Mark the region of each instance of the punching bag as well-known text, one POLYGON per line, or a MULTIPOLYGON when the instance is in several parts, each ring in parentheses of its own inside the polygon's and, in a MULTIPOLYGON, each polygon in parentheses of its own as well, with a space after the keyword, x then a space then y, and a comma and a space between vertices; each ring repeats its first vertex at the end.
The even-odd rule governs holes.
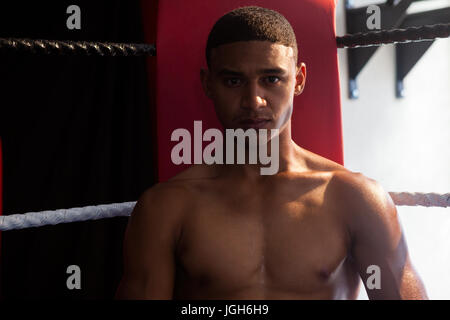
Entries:
MULTIPOLYGON (((342 129, 338 69, 338 63, 335 28, 335 0, 307 0, 303 1, 281 0, 242 1, 236 0, 193 0, 189 1, 179 0, 159 0, 157 11, 156 38, 156 131, 158 150, 158 169, 159 181, 165 181, 189 165, 174 165, 171 160, 171 150, 178 142, 171 142, 171 133, 178 128, 188 129, 193 137, 193 124, 195 120, 202 120, 202 131, 212 128, 222 128, 215 114, 212 101, 205 96, 202 90, 199 73, 201 68, 206 68, 205 49, 208 35, 215 22, 224 14, 238 7, 254 5, 278 11, 290 22, 296 35, 299 49, 299 60, 307 65, 306 87, 301 95, 294 98, 294 111, 292 117, 292 137, 297 144, 304 148, 341 164, 343 163, 342 129)), ((147 26, 147 35, 155 31, 147 26)))

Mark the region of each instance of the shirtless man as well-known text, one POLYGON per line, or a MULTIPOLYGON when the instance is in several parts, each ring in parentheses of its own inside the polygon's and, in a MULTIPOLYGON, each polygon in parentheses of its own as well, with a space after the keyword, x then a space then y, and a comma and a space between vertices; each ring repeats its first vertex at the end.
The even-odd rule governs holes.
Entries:
POLYGON ((361 276, 370 299, 428 299, 423 284, 412 266, 394 203, 376 182, 296 145, 291 138, 291 118, 294 96, 302 93, 307 75, 305 64, 297 62, 297 45, 292 27, 282 15, 271 10, 255 7, 244 7, 233 11, 217 21, 210 34, 206 50, 208 69, 200 71, 204 92, 214 102, 216 113, 224 128, 256 128, 279 129, 279 171, 273 175, 260 175, 260 165, 194 165, 166 182, 157 184, 141 195, 129 220, 124 241, 124 274, 116 294, 117 299, 356 299, 361 276), (379 266, 380 288, 367 287, 366 280, 370 277, 369 266, 379 266))

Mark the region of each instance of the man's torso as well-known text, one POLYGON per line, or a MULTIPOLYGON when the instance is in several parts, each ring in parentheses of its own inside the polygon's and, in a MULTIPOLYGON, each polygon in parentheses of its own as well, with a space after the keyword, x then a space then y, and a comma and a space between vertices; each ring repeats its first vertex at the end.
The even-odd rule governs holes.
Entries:
POLYGON ((194 176, 201 176, 194 179, 175 179, 169 183, 181 184, 189 191, 191 202, 186 208, 176 252, 176 272, 174 299, 356 299, 359 283, 359 275, 353 266, 349 255, 351 243, 349 234, 344 221, 345 205, 338 200, 334 191, 335 187, 329 187, 335 171, 312 171, 305 173, 283 173, 268 177, 264 183, 253 184, 220 177, 200 178, 207 171, 206 167, 198 167, 194 176))

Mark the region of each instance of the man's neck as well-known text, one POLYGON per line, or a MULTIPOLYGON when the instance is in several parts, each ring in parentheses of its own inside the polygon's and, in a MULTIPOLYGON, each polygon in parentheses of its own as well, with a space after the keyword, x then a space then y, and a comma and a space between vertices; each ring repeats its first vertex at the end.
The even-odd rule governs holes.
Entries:
MULTIPOLYGON (((278 135, 278 143, 279 147, 277 151, 278 155, 277 159, 278 163, 278 171, 274 174, 293 171, 306 171, 307 169, 304 153, 302 148, 300 147, 292 140, 290 126, 289 126, 278 135)), ((237 164, 236 159, 236 149, 234 154, 235 160, 232 164, 224 164, 222 170, 223 175, 229 178, 242 179, 255 182, 259 180, 263 179, 267 176, 261 174, 261 168, 267 167, 269 165, 261 163, 258 158, 257 164, 248 164, 249 155, 248 157, 249 150, 247 147, 246 152, 246 164, 237 164)), ((272 140, 267 143, 267 155, 273 159, 271 152, 271 145, 273 141, 272 140)))

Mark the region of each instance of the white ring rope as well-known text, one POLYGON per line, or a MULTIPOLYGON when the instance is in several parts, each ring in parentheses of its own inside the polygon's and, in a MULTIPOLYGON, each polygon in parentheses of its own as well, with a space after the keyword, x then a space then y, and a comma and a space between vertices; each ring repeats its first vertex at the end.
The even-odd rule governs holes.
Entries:
POLYGON ((390 195, 397 206, 414 206, 437 207, 450 207, 450 193, 445 194, 429 193, 418 193, 396 192, 389 192, 390 195))
MULTIPOLYGON (((94 220, 122 216, 130 216, 136 202, 127 202, 123 203, 106 204, 93 206, 80 207, 68 209, 62 209, 51 211, 32 212, 21 214, 16 214, 4 216, 0 216, 0 231, 4 231, 16 229, 20 229, 50 225, 90 220, 94 220)), ((389 192, 390 195, 397 206, 415 206, 438 207, 450 207, 450 193, 445 194, 429 193, 417 193, 395 192, 389 192)))
POLYGON ((0 231, 3 231, 15 229, 22 229, 32 227, 37 227, 47 225, 53 225, 61 223, 65 223, 92 220, 122 216, 129 216, 137 202, 126 202, 122 203, 107 204, 92 206, 80 207, 68 209, 62 209, 51 211, 32 212, 21 214, 15 214, 4 216, 0 216, 0 231))

